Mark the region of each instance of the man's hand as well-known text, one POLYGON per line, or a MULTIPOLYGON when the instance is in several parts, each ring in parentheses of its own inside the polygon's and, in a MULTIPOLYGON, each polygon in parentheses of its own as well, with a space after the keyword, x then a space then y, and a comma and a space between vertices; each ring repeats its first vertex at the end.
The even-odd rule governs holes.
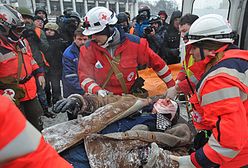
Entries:
POLYGON ((44 76, 39 76, 38 79, 39 83, 43 90, 45 87, 45 80, 44 76))
POLYGON ((75 115, 79 112, 82 106, 82 102, 77 98, 66 98, 68 99, 63 99, 58 101, 54 106, 53 110, 55 113, 59 113, 62 112, 62 113, 66 112, 71 113, 75 115))
POLYGON ((102 90, 100 90, 97 92, 98 96, 104 97, 108 95, 109 91, 101 89, 102 90))
POLYGON ((179 164, 179 168, 195 168, 195 167, 191 161, 190 156, 191 155, 181 156, 170 155, 169 158, 170 156, 171 160, 177 161, 179 164))

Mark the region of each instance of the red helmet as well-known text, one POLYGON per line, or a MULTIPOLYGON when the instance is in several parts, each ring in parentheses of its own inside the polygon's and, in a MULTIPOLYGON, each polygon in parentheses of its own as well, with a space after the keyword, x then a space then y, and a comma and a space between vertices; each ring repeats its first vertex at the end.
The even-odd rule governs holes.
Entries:
POLYGON ((22 34, 23 30, 24 32, 25 25, 21 14, 10 6, 4 4, 0 4, 0 31, 2 35, 15 42, 18 41, 18 40, 22 34))

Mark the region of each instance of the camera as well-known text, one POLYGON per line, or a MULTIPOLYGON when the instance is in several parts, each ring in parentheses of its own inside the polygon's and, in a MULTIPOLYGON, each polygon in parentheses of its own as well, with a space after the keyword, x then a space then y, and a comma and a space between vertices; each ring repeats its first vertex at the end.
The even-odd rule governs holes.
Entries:
POLYGON ((149 34, 153 31, 153 27, 151 26, 149 26, 145 28, 144 31, 145 34, 149 34))

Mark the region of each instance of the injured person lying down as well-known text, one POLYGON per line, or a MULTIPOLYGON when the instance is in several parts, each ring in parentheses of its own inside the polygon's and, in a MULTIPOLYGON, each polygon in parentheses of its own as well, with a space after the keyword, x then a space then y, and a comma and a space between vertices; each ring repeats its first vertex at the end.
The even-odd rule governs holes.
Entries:
POLYGON ((188 154, 188 149, 192 140, 192 134, 187 124, 178 122, 180 115, 180 110, 178 104, 173 100, 161 98, 151 98, 143 99, 130 95, 125 95, 121 96, 115 95, 109 95, 105 97, 101 97, 94 95, 71 95, 69 98, 61 100, 54 106, 54 112, 69 112, 80 117, 76 119, 55 125, 45 129, 42 132, 45 139, 52 146, 69 162, 76 168, 86 168, 91 167, 95 168, 110 167, 126 167, 135 168, 144 167, 148 168, 152 167, 165 168, 178 167, 178 164, 170 159, 169 155, 183 155, 188 154))

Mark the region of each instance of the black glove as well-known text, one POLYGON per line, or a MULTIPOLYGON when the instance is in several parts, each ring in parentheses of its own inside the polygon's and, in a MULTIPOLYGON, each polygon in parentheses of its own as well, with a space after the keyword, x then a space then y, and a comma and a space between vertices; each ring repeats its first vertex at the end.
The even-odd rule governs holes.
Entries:
POLYGON ((82 105, 81 101, 77 98, 66 98, 68 99, 64 99, 57 101, 53 108, 53 112, 58 113, 62 112, 62 113, 66 112, 70 113, 74 115, 78 113, 82 106, 82 105))

